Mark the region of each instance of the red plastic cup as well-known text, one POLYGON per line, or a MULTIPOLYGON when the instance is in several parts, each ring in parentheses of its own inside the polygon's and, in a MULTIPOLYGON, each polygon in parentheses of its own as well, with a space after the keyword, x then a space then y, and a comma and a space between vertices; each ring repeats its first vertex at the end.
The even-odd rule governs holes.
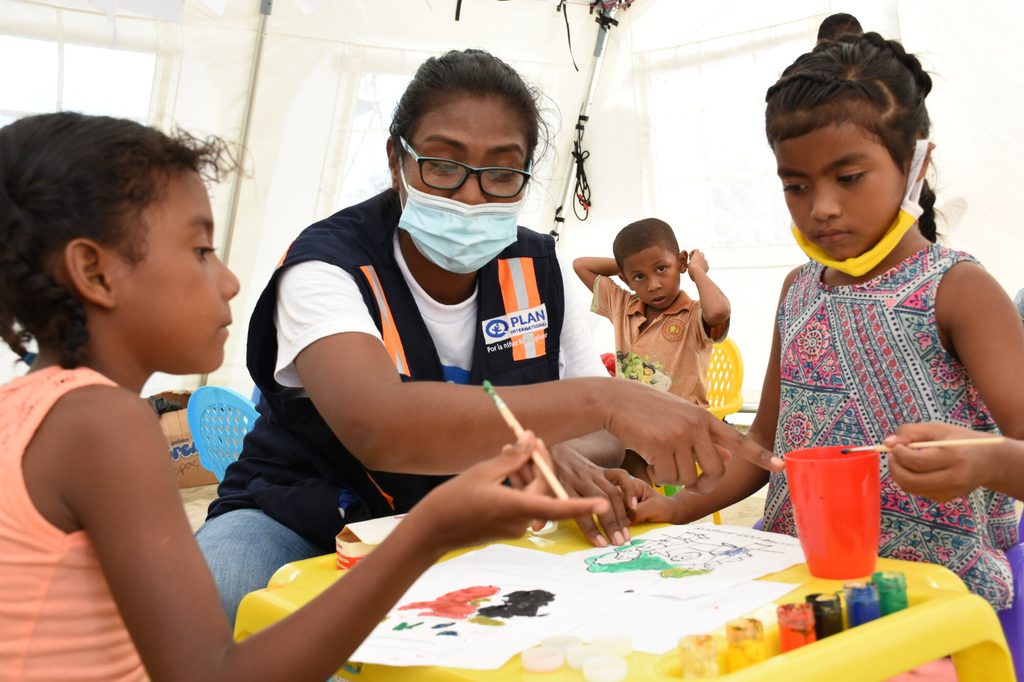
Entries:
POLYGON ((830 579, 849 579, 867 576, 874 571, 879 544, 880 520, 879 453, 875 451, 842 454, 841 450, 848 446, 833 446, 792 451, 785 456, 785 470, 789 485, 797 532, 811 574, 816 577, 830 579))

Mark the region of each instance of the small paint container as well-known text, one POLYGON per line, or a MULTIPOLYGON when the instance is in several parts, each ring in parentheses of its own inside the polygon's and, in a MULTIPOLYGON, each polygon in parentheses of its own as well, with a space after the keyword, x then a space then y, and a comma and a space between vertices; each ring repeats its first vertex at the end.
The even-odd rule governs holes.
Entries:
POLYGON ((569 646, 565 651, 566 661, 569 667, 574 670, 581 670, 585 661, 589 658, 599 654, 590 644, 579 643, 569 646))
POLYGON ((582 641, 580 637, 572 635, 557 635, 544 638, 541 642, 541 646, 553 647, 560 649, 564 652, 568 650, 571 646, 580 644, 582 641))
POLYGON ((814 618, 816 639, 820 640, 826 637, 843 631, 843 610, 839 595, 828 593, 815 593, 806 595, 805 602, 811 605, 814 618))
POLYGON ((807 603, 792 603, 779 605, 777 609, 777 617, 780 645, 780 649, 783 653, 816 641, 815 622, 812 605, 807 603))
POLYGON ((589 657, 584 661, 582 669, 583 677, 586 682, 621 682, 628 677, 628 665, 625 659, 621 657, 602 654, 589 657))
POLYGON ((873 582, 852 582, 844 585, 844 596, 846 601, 849 626, 852 628, 879 618, 881 614, 878 589, 873 582))
POLYGON ((524 650, 520 655, 521 666, 524 671, 534 673, 544 673, 556 671, 563 667, 565 660, 565 654, 562 649, 543 645, 524 650))
POLYGON ((677 647, 680 658, 682 679, 698 679, 713 678, 719 676, 718 647, 716 638, 712 635, 704 634, 686 636, 679 639, 677 647))
POLYGON ((591 646, 599 653, 626 658, 633 652, 632 639, 629 635, 616 635, 606 635, 593 637, 591 641, 591 646))
POLYGON ((726 625, 727 659, 730 673, 741 670, 764 660, 766 656, 763 627, 761 621, 753 618, 740 618, 729 621, 726 625))
POLYGON ((886 615, 908 608, 905 574, 898 572, 875 572, 871 579, 878 589, 881 615, 886 615))

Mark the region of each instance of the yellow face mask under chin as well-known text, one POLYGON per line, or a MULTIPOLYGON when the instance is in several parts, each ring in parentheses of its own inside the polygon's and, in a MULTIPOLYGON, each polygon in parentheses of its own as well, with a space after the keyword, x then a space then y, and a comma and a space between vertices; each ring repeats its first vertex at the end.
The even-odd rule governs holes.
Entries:
POLYGON ((854 277, 861 277, 873 269, 894 250, 922 213, 919 200, 924 183, 924 170, 931 150, 934 146, 926 139, 920 139, 916 142, 909 169, 904 196, 896 219, 878 242, 869 250, 857 256, 840 261, 830 258, 826 252, 808 241, 794 224, 792 231, 797 243, 808 257, 826 266, 854 277))
POLYGON ((798 245, 808 257, 826 266, 855 277, 862 276, 877 266, 885 257, 891 253, 917 220, 915 216, 901 208, 896 219, 880 240, 869 250, 857 256, 840 261, 830 258, 826 252, 806 239, 796 226, 792 226, 792 231, 798 245))

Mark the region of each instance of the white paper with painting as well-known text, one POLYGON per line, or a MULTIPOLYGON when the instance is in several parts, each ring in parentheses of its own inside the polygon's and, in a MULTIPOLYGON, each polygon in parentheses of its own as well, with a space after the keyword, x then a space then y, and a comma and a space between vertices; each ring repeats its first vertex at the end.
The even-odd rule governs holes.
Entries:
POLYGON ((497 544, 431 567, 411 588, 352 656, 353 661, 399 666, 430 665, 476 669, 497 669, 514 655, 552 635, 571 633, 585 637, 613 633, 633 635, 634 649, 657 654, 672 648, 678 636, 709 630, 778 598, 797 586, 753 580, 804 561, 796 538, 729 526, 691 525, 660 528, 635 538, 623 547, 585 550, 562 555, 497 544))

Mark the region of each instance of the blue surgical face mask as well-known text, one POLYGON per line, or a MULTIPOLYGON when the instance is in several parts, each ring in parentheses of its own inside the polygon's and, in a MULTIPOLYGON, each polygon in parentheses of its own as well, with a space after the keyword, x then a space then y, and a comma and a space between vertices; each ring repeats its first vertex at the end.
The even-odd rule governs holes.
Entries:
POLYGON ((400 165, 400 178, 407 195, 398 225, 408 232, 418 250, 429 260, 449 272, 464 274, 475 272, 493 259, 503 250, 517 240, 517 217, 523 201, 522 194, 516 202, 490 203, 469 205, 450 199, 428 194, 410 186, 400 165))

